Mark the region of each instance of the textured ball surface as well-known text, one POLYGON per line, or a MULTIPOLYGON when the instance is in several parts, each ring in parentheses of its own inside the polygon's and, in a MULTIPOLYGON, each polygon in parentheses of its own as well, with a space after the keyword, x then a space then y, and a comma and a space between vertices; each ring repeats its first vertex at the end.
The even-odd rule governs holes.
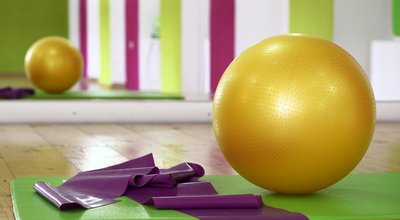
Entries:
POLYGON ((281 35, 266 39, 247 49, 234 60, 225 71, 216 90, 213 106, 213 128, 218 143, 226 159, 239 174, 251 182, 270 191, 292 194, 310 193, 330 186, 346 176, 360 162, 367 150, 373 135, 375 124, 375 101, 368 78, 356 60, 344 50, 330 41, 303 35, 281 35))
POLYGON ((68 40, 61 37, 45 37, 34 43, 29 49, 25 57, 25 72, 28 77, 35 86, 44 91, 50 93, 61 93, 71 88, 80 79, 83 67, 83 60, 80 53, 68 40))

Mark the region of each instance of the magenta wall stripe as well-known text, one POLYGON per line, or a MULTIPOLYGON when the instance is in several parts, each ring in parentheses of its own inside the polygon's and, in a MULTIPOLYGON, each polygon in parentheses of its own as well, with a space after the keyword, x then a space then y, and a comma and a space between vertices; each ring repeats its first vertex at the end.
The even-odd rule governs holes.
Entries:
POLYGON ((87 0, 80 0, 79 3, 79 15, 80 19, 79 24, 79 35, 80 35, 79 39, 79 43, 80 49, 83 59, 83 68, 82 77, 80 85, 81 90, 82 89, 87 89, 88 87, 88 83, 87 62, 87 0))
POLYGON ((138 58, 139 48, 138 31, 139 27, 138 25, 139 21, 138 0, 125 0, 126 7, 125 8, 125 13, 126 45, 125 44, 126 52, 126 88, 129 90, 139 90, 139 56, 138 58))
POLYGON ((235 38, 235 21, 234 23, 235 15, 235 4, 234 0, 211 0, 210 34, 210 51, 211 55, 210 66, 211 70, 210 71, 211 76, 210 77, 211 84, 210 85, 210 90, 211 94, 214 94, 219 81, 222 75, 226 68, 234 58, 235 54, 234 44, 235 38))

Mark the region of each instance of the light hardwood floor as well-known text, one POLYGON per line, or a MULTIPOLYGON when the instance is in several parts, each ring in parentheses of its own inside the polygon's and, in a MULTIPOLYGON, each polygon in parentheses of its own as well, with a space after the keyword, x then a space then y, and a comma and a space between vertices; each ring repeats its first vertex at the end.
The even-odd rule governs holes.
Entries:
MULTIPOLYGON (((13 219, 10 189, 10 182, 15 178, 27 176, 58 176, 73 175, 80 171, 104 167, 149 153, 153 153, 157 164, 161 167, 168 167, 184 161, 196 162, 204 165, 207 174, 230 174, 235 173, 226 162, 216 144, 210 124, 97 124, 93 125, 87 124, 71 124, 69 125, 0 125, 0 219, 13 219)), ((375 134, 371 145, 365 157, 353 172, 400 172, 400 123, 379 123, 376 127, 375 134)))

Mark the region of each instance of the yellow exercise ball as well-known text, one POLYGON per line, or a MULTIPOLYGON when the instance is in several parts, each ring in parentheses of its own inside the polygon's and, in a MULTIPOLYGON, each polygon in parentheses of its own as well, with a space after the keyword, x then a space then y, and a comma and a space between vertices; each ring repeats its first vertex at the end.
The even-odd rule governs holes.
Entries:
POLYGON ((48 93, 61 93, 69 89, 79 81, 83 68, 83 60, 79 51, 65 38, 54 36, 44 37, 33 44, 29 49, 25 57, 25 72, 27 76, 31 81, 34 86, 48 93))
POLYGON ((353 57, 340 47, 329 41, 314 37, 297 34, 289 34, 276 36, 266 39, 245 50, 228 66, 219 83, 214 97, 213 110, 213 128, 219 146, 230 165, 243 177, 254 184, 271 191, 289 194, 302 194, 317 191, 332 185, 350 173, 364 156, 372 138, 375 126, 375 100, 369 81, 363 70, 353 57))

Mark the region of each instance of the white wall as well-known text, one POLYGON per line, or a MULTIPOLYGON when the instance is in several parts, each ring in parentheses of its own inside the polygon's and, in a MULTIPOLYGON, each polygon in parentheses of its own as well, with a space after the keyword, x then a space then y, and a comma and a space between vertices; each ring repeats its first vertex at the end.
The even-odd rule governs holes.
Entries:
POLYGON ((117 83, 124 84, 126 81, 126 55, 125 46, 126 42, 125 19, 125 1, 121 0, 116 1, 109 1, 110 21, 110 57, 111 79, 113 83, 117 83))
POLYGON ((368 74, 370 74, 370 62, 371 40, 383 40, 392 39, 391 22, 391 0, 334 0, 334 42, 341 46, 356 58, 356 59, 368 74))
POLYGON ((152 90, 159 91, 161 86, 160 75, 160 61, 159 40, 151 37, 154 31, 156 22, 159 17, 160 5, 160 0, 139 0, 139 84, 140 90, 152 90))
POLYGON ((244 50, 254 44, 266 38, 279 34, 286 34, 289 30, 289 0, 236 0, 235 17, 235 51, 236 55, 240 54, 244 50))
POLYGON ((209 93, 209 68, 208 64, 209 54, 209 50, 206 46, 209 36, 209 1, 201 0, 182 0, 181 41, 181 54, 182 88, 183 94, 186 99, 200 99, 209 98, 205 95, 209 93))
POLYGON ((88 56, 87 65, 87 72, 89 78, 97 78, 100 74, 100 25, 99 21, 100 17, 99 12, 99 0, 87 0, 87 39, 88 37, 87 44, 87 52, 88 56))
POLYGON ((80 18, 79 7, 79 0, 69 0, 68 3, 68 13, 69 35, 69 39, 73 45, 77 48, 80 48, 79 29, 79 22, 80 18))

